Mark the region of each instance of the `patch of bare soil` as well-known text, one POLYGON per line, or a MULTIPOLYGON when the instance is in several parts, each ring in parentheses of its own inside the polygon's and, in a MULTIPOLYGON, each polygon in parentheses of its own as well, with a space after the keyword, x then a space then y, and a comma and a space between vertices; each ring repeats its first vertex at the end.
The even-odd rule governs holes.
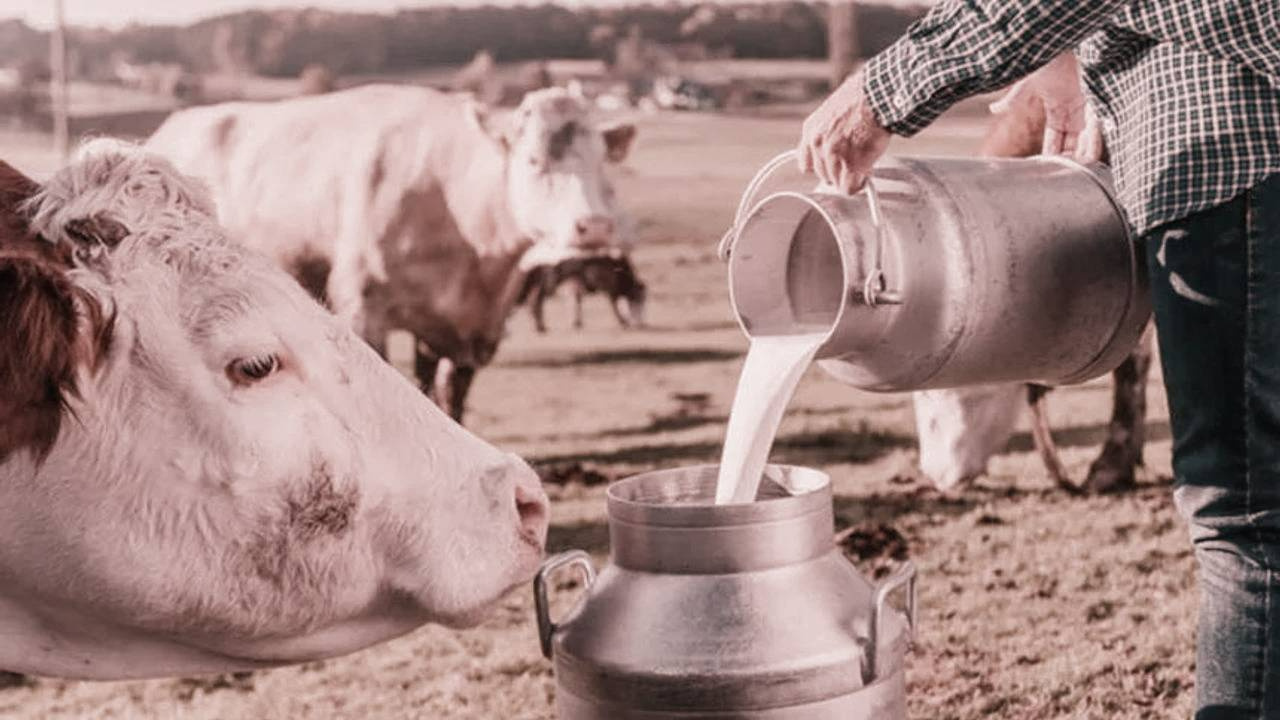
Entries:
POLYGON ((836 543, 846 557, 865 568, 871 568, 871 578, 878 579, 888 576, 897 565, 907 560, 909 556, 907 539, 893 526, 882 523, 866 523, 859 526, 847 528, 836 535, 836 543))

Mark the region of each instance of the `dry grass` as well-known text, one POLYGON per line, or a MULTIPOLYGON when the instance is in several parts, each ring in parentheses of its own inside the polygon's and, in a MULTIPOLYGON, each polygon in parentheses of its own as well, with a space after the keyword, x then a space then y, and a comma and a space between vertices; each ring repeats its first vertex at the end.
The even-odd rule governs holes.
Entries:
MULTIPOLYGON (((812 370, 804 380, 783 426, 776 459, 819 467, 833 475, 841 524, 891 527, 905 539, 907 555, 921 568, 920 646, 908 664, 911 717, 932 719, 1023 718, 1163 718, 1189 715, 1193 670, 1193 566, 1183 526, 1171 510, 1163 392, 1152 386, 1148 482, 1126 496, 1086 499, 1063 496, 1044 475, 1024 429, 993 463, 991 475, 966 492, 944 497, 911 479, 913 428, 909 398, 855 392, 812 370)), ((478 375, 469 425, 483 436, 543 464, 579 463, 610 478, 638 470, 715 460, 745 343, 729 315, 724 269, 713 252, 746 179, 763 160, 792 143, 799 119, 661 115, 643 119, 635 156, 620 173, 620 194, 638 221, 638 269, 651 285, 651 330, 621 333, 600 300, 588 301, 587 330, 570 331, 567 302, 548 306, 552 335, 537 336, 526 314, 517 315, 495 365, 478 375)), ((550 668, 538 654, 528 591, 511 596, 486 626, 463 634, 433 627, 351 657, 255 675, 246 680, 77 683, 50 681, 0 690, 0 717, 45 718, 549 718, 553 689, 550 668)), ((1068 467, 1080 476, 1099 445, 1110 402, 1106 381, 1058 391, 1050 401, 1068 467)), ((586 547, 601 561, 607 551, 601 486, 555 488, 551 548, 586 547)), ((946 122, 895 150, 916 154, 967 153, 982 126, 970 115, 946 122)), ((867 572, 885 559, 868 558, 867 572)))

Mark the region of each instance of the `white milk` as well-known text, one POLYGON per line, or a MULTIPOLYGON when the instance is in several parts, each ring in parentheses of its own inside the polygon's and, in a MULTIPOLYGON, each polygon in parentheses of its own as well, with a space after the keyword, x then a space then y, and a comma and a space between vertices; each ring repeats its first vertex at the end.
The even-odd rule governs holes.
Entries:
POLYGON ((716 493, 716 504, 754 502, 764 469, 784 411, 799 381, 825 337, 824 333, 810 334, 757 336, 752 339, 743 367, 730 414, 720 465, 716 493))

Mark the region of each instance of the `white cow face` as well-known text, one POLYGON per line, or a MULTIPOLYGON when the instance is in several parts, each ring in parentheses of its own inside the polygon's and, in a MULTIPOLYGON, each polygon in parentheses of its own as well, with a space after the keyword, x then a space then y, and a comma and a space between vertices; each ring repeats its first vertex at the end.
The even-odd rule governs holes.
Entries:
POLYGON ((588 102, 562 89, 552 88, 529 93, 515 112, 510 127, 500 138, 507 156, 506 176, 509 206, 519 231, 535 242, 529 254, 540 262, 553 263, 571 257, 594 253, 620 245, 619 216, 612 186, 605 173, 605 162, 617 163, 626 158, 637 132, 634 125, 622 124, 600 129, 591 123, 588 102))
POLYGON ((939 490, 949 490, 985 473, 990 458, 1006 446, 1025 401, 1025 384, 1007 383, 948 389, 920 391, 912 393, 915 411, 920 455, 919 461, 921 470, 939 490))
MULTIPOLYGON (((32 226, 40 244, 75 254, 72 268, 6 255, 0 233, 0 286, 16 278, 36 279, 0 297, 0 316, 20 319, 0 328, 0 370, 17 369, 7 380, 36 402, 29 404, 7 387, 19 406, 0 400, 0 620, 6 596, 59 611, 42 622, 51 627, 111 627, 208 653, 280 663, 347 652, 430 622, 471 625, 508 589, 529 579, 541 557, 547 522, 546 500, 537 478, 523 462, 488 445, 454 423, 335 318, 320 308, 288 275, 222 234, 203 189, 155 157, 101 144, 52 180, 35 199, 32 226), (44 347, 89 347, 73 357, 93 358, 65 368, 44 347), (38 415, 43 434, 23 430, 38 415)), ((111 671, 143 676, 166 672, 143 663, 111 671)))

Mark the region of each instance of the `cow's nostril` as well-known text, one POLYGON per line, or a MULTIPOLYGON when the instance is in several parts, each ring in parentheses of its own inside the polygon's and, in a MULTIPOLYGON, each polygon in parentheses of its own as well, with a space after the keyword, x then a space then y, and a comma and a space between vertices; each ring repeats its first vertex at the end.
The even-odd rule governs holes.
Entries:
POLYGON ((515 502, 521 530, 537 539, 539 543, 544 542, 549 515, 548 501, 541 489, 534 490, 518 482, 515 488, 515 502))
POLYGON ((612 218, 600 215, 594 215, 581 218, 574 223, 579 237, 588 237, 599 240, 607 239, 613 232, 615 224, 612 218))

